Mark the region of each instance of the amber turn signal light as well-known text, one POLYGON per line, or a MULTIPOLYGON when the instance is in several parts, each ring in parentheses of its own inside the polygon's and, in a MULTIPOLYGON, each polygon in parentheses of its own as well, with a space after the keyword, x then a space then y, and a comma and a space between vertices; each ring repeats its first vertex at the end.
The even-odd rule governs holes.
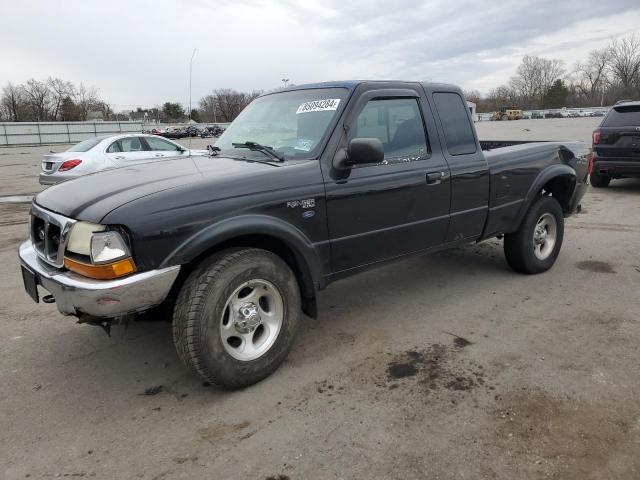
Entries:
POLYGON ((87 277, 102 280, 107 280, 119 278, 135 272, 136 268, 135 264, 130 257, 107 264, 98 265, 82 263, 65 257, 65 267, 71 271, 87 277))

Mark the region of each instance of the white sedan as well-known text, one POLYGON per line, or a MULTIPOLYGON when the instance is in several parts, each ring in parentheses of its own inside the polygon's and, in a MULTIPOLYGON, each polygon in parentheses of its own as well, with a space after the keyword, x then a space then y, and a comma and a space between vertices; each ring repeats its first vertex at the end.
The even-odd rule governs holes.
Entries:
POLYGON ((43 185, 51 185, 66 180, 103 170, 117 168, 144 162, 206 154, 205 150, 189 150, 174 142, 158 136, 141 134, 123 134, 106 137, 97 137, 85 140, 60 153, 52 153, 44 156, 39 181, 43 185))

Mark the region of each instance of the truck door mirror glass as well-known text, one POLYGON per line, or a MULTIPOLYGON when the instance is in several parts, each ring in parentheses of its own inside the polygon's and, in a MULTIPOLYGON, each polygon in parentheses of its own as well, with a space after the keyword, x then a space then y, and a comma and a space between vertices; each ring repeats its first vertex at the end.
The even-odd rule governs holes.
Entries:
POLYGON ((381 163, 384 159, 384 148, 382 142, 377 138, 354 138, 349 142, 347 151, 348 163, 353 164, 364 164, 381 163))

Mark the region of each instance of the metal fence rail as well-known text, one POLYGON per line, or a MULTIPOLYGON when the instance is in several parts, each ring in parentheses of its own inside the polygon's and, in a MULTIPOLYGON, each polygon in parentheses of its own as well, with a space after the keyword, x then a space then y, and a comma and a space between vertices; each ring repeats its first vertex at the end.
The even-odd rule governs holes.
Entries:
POLYGON ((142 122, 5 122, 0 124, 0 146, 27 145, 43 145, 63 143, 74 143, 101 135, 112 135, 133 132, 141 132, 145 126, 142 122))

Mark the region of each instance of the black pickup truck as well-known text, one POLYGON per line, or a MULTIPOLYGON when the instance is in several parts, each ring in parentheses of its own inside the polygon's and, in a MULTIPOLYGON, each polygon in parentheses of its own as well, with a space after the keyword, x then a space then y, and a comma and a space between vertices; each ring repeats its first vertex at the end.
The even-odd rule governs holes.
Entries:
POLYGON ((503 236, 507 263, 518 272, 534 274, 551 268, 563 243, 563 218, 575 212, 585 191, 590 148, 578 142, 479 142, 460 89, 451 85, 408 82, 346 81, 299 86, 263 95, 250 104, 210 149, 210 155, 138 165, 89 175, 48 188, 34 198, 31 211, 31 237, 19 249, 26 291, 38 302, 38 285, 49 292, 42 300, 56 303, 60 312, 90 323, 111 322, 159 306, 172 311, 173 335, 177 351, 184 363, 210 382, 229 388, 246 386, 262 379, 278 368, 290 349, 303 312, 315 318, 317 292, 336 280, 380 264, 412 255, 503 236))

